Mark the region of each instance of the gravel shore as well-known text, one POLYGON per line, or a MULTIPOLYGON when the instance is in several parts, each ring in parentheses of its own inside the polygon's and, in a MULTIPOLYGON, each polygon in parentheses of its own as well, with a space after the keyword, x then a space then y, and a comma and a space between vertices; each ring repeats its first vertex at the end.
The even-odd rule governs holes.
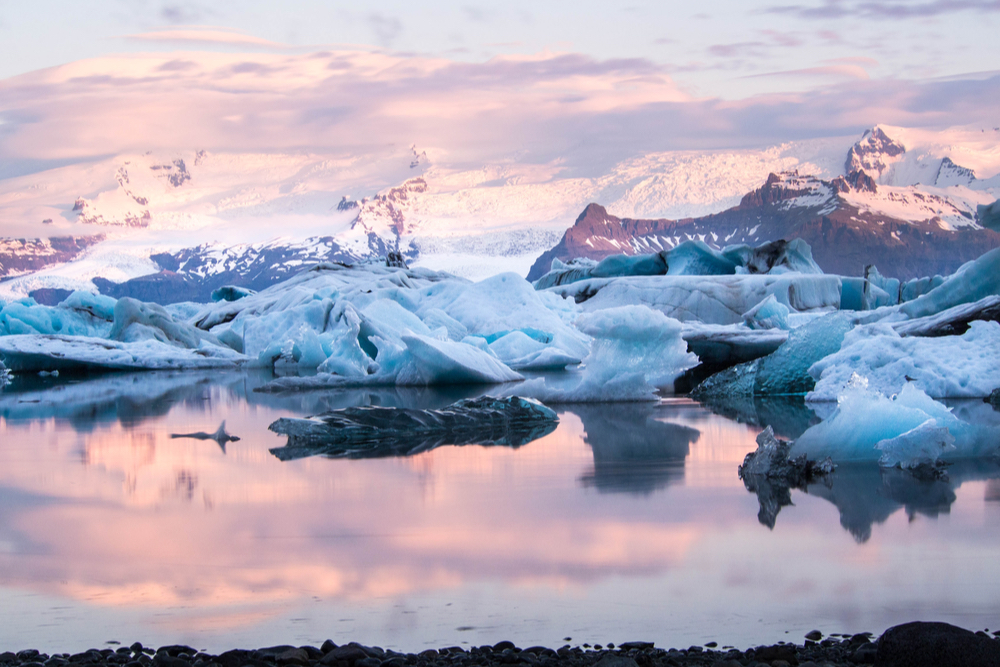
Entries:
POLYGON ((92 649, 79 653, 44 654, 34 649, 0 653, 0 666, 7 667, 425 667, 461 667, 505 665, 528 667, 667 667, 698 666, 721 667, 795 667, 875 665, 879 667, 933 667, 1000 665, 1000 640, 982 631, 976 633, 942 623, 912 623, 889 629, 877 639, 869 633, 823 637, 817 630, 809 633, 801 644, 781 643, 745 649, 718 647, 715 643, 685 648, 659 648, 648 642, 628 642, 620 644, 520 648, 505 640, 491 646, 434 648, 417 653, 402 653, 354 643, 340 645, 328 640, 320 646, 278 646, 256 649, 236 649, 213 655, 181 644, 150 649, 137 642, 127 647, 92 649))

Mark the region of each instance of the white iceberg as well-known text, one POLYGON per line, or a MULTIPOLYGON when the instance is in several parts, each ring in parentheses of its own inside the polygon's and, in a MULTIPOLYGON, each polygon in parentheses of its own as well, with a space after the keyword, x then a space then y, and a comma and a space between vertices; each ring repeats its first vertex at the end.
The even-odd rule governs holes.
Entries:
POLYGON ((897 394, 910 384, 932 397, 968 398, 988 396, 1000 383, 1000 322, 973 321, 966 333, 960 336, 924 337, 901 337, 890 325, 880 323, 857 326, 845 335, 840 350, 819 360, 809 368, 810 375, 818 381, 807 397, 808 401, 835 401, 842 394, 854 374, 867 377, 872 389, 887 395, 897 394))
POLYGON ((555 386, 541 378, 528 381, 517 387, 517 394, 555 403, 657 400, 656 389, 672 389, 674 381, 682 372, 698 364, 697 356, 687 351, 687 346, 681 335, 681 324, 645 306, 621 306, 583 315, 577 320, 577 328, 593 338, 592 348, 584 361, 584 367, 577 382, 568 386, 555 386))
POLYGON ((881 452, 878 462, 881 467, 898 467, 904 470, 914 470, 924 467, 933 467, 938 464, 940 456, 955 449, 955 439, 947 428, 938 426, 936 420, 929 419, 918 426, 898 436, 880 441, 874 447, 881 452))

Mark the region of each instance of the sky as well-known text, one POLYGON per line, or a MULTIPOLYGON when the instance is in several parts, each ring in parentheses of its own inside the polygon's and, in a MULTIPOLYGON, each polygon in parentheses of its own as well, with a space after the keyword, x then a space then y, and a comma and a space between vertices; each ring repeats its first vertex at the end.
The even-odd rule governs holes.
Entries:
POLYGON ((283 150, 350 150, 360 154, 389 143, 415 145, 458 164, 518 159, 541 163, 565 159, 568 169, 598 171, 613 161, 656 150, 758 147, 797 139, 856 134, 877 123, 911 126, 1000 125, 1000 50, 994 47, 1000 21, 1000 0, 767 0, 753 3, 717 0, 688 3, 525 2, 324 2, 309 0, 226 3, 124 0, 10 2, 0 1, 0 160, 9 174, 45 165, 140 149, 283 150))

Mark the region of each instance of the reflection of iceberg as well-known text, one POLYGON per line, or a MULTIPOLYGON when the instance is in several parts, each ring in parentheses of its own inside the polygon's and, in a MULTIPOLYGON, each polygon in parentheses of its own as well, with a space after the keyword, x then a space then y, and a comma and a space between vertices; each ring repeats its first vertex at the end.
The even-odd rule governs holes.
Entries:
POLYGON ((804 396, 788 395, 771 396, 745 395, 725 396, 711 395, 698 398, 699 402, 714 413, 742 423, 763 427, 771 425, 777 437, 788 439, 796 439, 809 428, 819 422, 820 418, 815 411, 816 405, 806 403, 804 396))
POLYGON ((956 498, 955 490, 965 481, 1000 480, 1000 466, 994 461, 963 461, 948 467, 948 479, 920 479, 900 469, 881 469, 874 465, 844 465, 833 474, 831 486, 813 485, 806 490, 809 494, 824 498, 837 506, 840 514, 840 523, 859 542, 867 541, 871 535, 873 525, 883 523, 899 509, 903 508, 911 521, 917 514, 933 518, 941 514, 947 514, 956 498))
POLYGON ((648 494, 673 482, 683 480, 685 459, 689 452, 690 445, 699 439, 700 431, 686 426, 658 421, 656 417, 656 406, 652 404, 631 403, 616 406, 593 404, 571 406, 567 410, 580 417, 586 432, 584 440, 593 448, 594 470, 584 474, 580 480, 586 486, 592 486, 601 492, 620 492, 648 494))
POLYGON ((552 432, 559 421, 554 412, 537 402, 519 397, 499 398, 484 397, 464 400, 439 410, 422 410, 369 406, 332 411, 307 419, 281 418, 270 425, 270 430, 288 437, 287 445, 269 450, 279 459, 288 460, 317 455, 333 458, 371 458, 412 455, 446 445, 464 445, 471 444, 519 447, 552 432))

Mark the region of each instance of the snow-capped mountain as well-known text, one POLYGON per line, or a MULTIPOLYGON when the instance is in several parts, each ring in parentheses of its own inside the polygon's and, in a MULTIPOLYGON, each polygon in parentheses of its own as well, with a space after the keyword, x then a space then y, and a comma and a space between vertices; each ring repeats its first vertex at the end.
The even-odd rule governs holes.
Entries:
MULTIPOLYGON (((595 203, 588 206, 556 246, 539 257, 527 275, 533 281, 548 271, 553 259, 568 260, 578 256, 599 259, 611 254, 653 253, 672 248, 685 240, 700 240, 716 248, 739 243, 755 244, 778 239, 802 238, 812 246, 814 258, 826 272, 861 276, 867 264, 876 264, 884 274, 906 279, 925 275, 946 274, 989 249, 1000 246, 1000 234, 975 224, 977 197, 970 192, 944 192, 939 189, 877 185, 874 178, 863 170, 857 170, 828 181, 790 171, 769 175, 763 186, 745 195, 739 205, 717 214, 681 220, 620 219, 595 203)), ((878 155, 867 154, 874 173, 885 165, 878 155)))
MULTIPOLYGON (((658 243, 716 234, 720 243, 756 239, 795 227, 789 220, 845 216, 877 225, 888 220, 949 231, 975 225, 975 207, 995 201, 1000 167, 1000 132, 960 129, 937 133, 878 125, 858 139, 838 137, 790 143, 760 150, 680 151, 637 156, 613 165, 602 175, 568 174, 560 161, 535 165, 517 159, 475 167, 448 163, 447 156, 414 146, 388 146, 381 155, 212 153, 199 150, 132 154, 65 166, 0 181, 0 209, 6 233, 23 237, 30 246, 60 245, 60 254, 15 249, 10 256, 36 255, 31 265, 0 260, 0 299, 18 298, 40 288, 104 290, 111 293, 207 294, 211 286, 232 283, 259 287, 312 261, 360 261, 398 250, 413 265, 426 265, 476 279, 509 269, 524 274, 541 253, 554 245, 588 202, 603 202, 608 215, 634 221, 702 221, 656 237, 658 243), (752 196, 779 198, 752 209, 755 215, 767 217, 773 209, 785 223, 756 221, 745 197, 773 174, 777 180, 752 196), (68 237, 61 241, 29 241, 33 237, 68 237), (719 217, 721 228, 703 221, 719 217)), ((622 249, 643 247, 645 234, 635 234, 636 242, 610 236, 622 249)))

